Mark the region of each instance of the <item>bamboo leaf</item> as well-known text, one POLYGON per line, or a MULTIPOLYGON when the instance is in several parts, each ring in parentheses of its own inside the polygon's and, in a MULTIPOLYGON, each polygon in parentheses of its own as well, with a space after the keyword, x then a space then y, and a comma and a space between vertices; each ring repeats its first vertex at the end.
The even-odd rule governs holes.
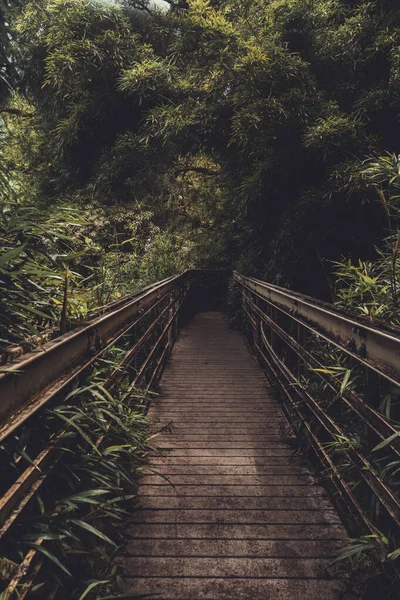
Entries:
POLYGON ((72 575, 66 567, 61 563, 59 559, 55 556, 47 549, 41 545, 33 543, 27 542, 28 545, 44 555, 55 564, 70 577, 72 578, 72 575))
POLYGON ((347 370, 343 379, 340 390, 340 395, 344 395, 343 394, 345 391, 349 381, 351 374, 351 370, 347 370))
POLYGON ((0 267, 1 267, 9 263, 20 255, 25 249, 26 245, 24 244, 20 246, 19 246, 1 254, 0 255, 0 267))
POLYGON ((399 548, 394 551, 388 554, 387 557, 390 561, 396 560, 396 559, 400 557, 400 548, 399 548))
POLYGON ((79 600, 84 600, 90 592, 93 589, 98 586, 109 582, 109 580, 102 580, 100 581, 92 582, 86 589, 83 593, 79 598, 79 600))
POLYGON ((72 420, 65 416, 60 412, 57 412, 57 416, 63 420, 78 431, 80 434, 97 453, 97 454, 101 455, 100 451, 79 425, 72 420))
POLYGON ((373 448, 372 452, 378 451, 378 450, 382 449, 388 445, 395 439, 398 437, 400 437, 400 431, 397 432, 389 437, 373 448))
POLYGON ((70 519, 70 522, 84 529, 103 540, 104 541, 116 547, 116 544, 110 538, 93 526, 81 520, 75 519, 70 519))

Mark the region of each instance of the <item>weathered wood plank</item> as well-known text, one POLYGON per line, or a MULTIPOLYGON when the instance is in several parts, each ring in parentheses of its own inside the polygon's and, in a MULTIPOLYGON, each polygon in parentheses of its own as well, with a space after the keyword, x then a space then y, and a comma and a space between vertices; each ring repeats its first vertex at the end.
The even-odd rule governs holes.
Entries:
POLYGON ((230 557, 293 558, 299 557, 308 558, 332 558, 340 546, 340 541, 334 540, 267 540, 225 539, 221 540, 199 539, 172 539, 168 540, 146 539, 137 539, 129 541, 125 550, 127 556, 165 556, 230 557))
POLYGON ((267 540, 276 539, 299 540, 342 540, 345 534, 341 525, 311 524, 226 524, 222 523, 190 524, 171 523, 167 524, 149 523, 134 524, 129 530, 134 539, 144 538, 167 539, 238 539, 267 540))
POLYGON ((162 577, 150 579, 145 577, 135 577, 127 581, 126 593, 132 594, 132 598, 146 597, 150 592, 152 600, 259 600, 323 600, 339 600, 341 584, 332 580, 314 579, 263 578, 251 579, 253 578, 243 579, 239 577, 229 578, 174 578, 162 577))

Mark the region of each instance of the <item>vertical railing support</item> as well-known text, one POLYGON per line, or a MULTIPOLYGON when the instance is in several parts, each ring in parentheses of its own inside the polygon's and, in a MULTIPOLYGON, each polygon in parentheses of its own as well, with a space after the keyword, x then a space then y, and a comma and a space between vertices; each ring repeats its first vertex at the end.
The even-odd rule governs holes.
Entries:
MULTIPOLYGON (((261 320, 258 314, 254 311, 252 315, 255 321, 254 339, 254 343, 257 348, 261 349, 262 342, 261 341, 261 331, 260 333, 261 320)), ((259 307, 259 301, 258 297, 254 295, 253 297, 253 301, 256 306, 259 307)))

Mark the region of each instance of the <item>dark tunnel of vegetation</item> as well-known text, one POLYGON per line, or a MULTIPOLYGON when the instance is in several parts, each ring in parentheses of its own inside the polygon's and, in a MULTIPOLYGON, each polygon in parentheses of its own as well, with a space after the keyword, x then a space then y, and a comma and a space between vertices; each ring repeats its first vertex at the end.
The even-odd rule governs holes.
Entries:
POLYGON ((82 324, 92 311, 141 287, 189 268, 232 269, 332 302, 368 317, 399 325, 400 261, 400 6, 398 0, 167 0, 162 5, 144 0, 0 0, 0 353, 3 364, 13 347, 20 344, 26 349, 82 324))

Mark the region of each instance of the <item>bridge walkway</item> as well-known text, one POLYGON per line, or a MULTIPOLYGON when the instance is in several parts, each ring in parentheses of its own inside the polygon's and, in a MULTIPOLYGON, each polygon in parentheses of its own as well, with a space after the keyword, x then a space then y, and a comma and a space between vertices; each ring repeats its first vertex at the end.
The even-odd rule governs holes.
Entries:
POLYGON ((160 396, 154 401, 149 413, 155 429, 171 424, 155 441, 160 451, 154 455, 150 470, 142 479, 140 491, 140 509, 133 513, 129 527, 130 540, 123 559, 128 575, 125 593, 134 598, 232 600, 260 599, 283 600, 338 600, 341 584, 331 577, 330 561, 347 535, 323 489, 317 482, 297 452, 282 410, 269 389, 265 378, 249 350, 241 334, 230 329, 220 312, 208 312, 197 315, 181 333, 163 377, 160 396))

